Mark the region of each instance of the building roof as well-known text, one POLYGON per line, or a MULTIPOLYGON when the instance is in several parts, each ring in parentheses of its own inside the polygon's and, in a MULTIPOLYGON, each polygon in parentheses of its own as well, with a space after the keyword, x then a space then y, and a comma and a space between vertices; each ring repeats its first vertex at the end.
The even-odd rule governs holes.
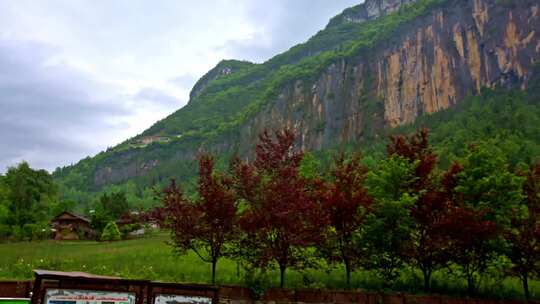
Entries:
POLYGON ((52 221, 54 221, 58 219, 64 215, 67 215, 75 219, 81 220, 85 222, 90 223, 90 220, 82 216, 66 211, 63 212, 55 217, 54 217, 52 221))

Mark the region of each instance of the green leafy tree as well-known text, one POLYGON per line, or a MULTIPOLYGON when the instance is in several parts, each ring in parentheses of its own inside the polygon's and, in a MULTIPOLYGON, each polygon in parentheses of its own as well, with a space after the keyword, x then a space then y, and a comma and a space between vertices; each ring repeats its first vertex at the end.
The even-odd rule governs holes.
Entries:
POLYGON ((125 192, 119 191, 121 192, 114 192, 109 194, 105 192, 100 198, 99 203, 104 212, 108 214, 113 220, 119 219, 123 215, 129 212, 130 210, 129 204, 127 200, 125 192))
POLYGON ((121 240, 121 235, 118 227, 115 222, 110 221, 105 227, 101 235, 101 241, 117 241, 121 240))
POLYGON ((369 191, 375 200, 373 211, 367 218, 358 241, 365 258, 363 264, 366 269, 375 270, 384 279, 385 285, 389 286, 399 275, 402 267, 406 261, 406 246, 410 239, 413 222, 410 211, 417 198, 409 193, 409 189, 415 181, 414 171, 416 166, 402 157, 394 155, 381 161, 376 170, 368 174, 367 183, 369 191))
POLYGON ((462 200, 464 205, 480 210, 490 210, 486 214, 486 219, 495 222, 501 228, 509 225, 510 217, 513 209, 518 206, 523 199, 522 188, 523 179, 509 170, 507 161, 500 149, 488 144, 484 144, 476 146, 471 146, 463 162, 463 169, 458 176, 458 183, 455 190, 462 200))
POLYGON ((525 175, 526 179, 523 186, 525 197, 522 204, 514 210, 511 220, 511 225, 504 231, 504 236, 508 244, 507 256, 513 264, 509 270, 511 274, 518 276, 522 283, 525 296, 527 300, 530 299, 529 283, 530 279, 540 275, 540 162, 535 165, 532 165, 529 170, 525 175))
POLYGON ((10 228, 8 224, 9 212, 8 189, 4 182, 4 177, 0 174, 0 240, 7 239, 10 233, 10 228))
POLYGON ((90 219, 90 224, 93 230, 94 229, 97 233, 96 237, 100 238, 99 237, 104 230, 105 227, 109 222, 114 221, 114 218, 104 209, 102 205, 98 204, 94 210, 91 210, 89 215, 90 219))
MULTIPOLYGON (((8 217, 6 223, 14 229, 21 232, 26 224, 35 224, 39 222, 46 221, 49 213, 49 208, 53 203, 57 201, 57 188, 53 181, 52 177, 46 170, 34 170, 25 161, 17 166, 9 168, 3 180, 5 185, 9 190, 7 194, 8 217)), ((17 236, 23 236, 22 233, 17 236)))
POLYGON ((65 211, 72 212, 73 212, 76 207, 77 204, 78 203, 72 200, 60 200, 56 202, 53 202, 49 208, 50 210, 50 215, 53 217, 65 211))
POLYGON ((468 291, 470 295, 476 294, 480 277, 503 251, 502 233, 510 224, 511 214, 523 199, 522 192, 522 179, 513 173, 509 171, 506 161, 498 149, 489 145, 481 145, 471 147, 462 165, 455 164, 453 188, 448 188, 453 205, 444 227, 449 236, 450 259, 461 268, 461 272, 467 281, 468 291))
POLYGON ((50 237, 51 233, 51 230, 48 223, 46 222, 41 222, 43 223, 29 224, 25 224, 22 228, 22 235, 24 239, 30 241, 39 240, 43 240, 50 237))
POLYGON ((303 158, 300 164, 299 172, 302 177, 308 179, 313 179, 319 177, 321 164, 319 160, 311 153, 305 153, 303 158))
POLYGON ((407 254, 408 262, 422 271, 424 282, 424 290, 428 293, 431 289, 431 276, 435 270, 447 264, 446 236, 439 223, 448 215, 449 203, 444 191, 440 189, 435 171, 438 159, 429 142, 429 131, 423 127, 410 137, 400 135, 391 137, 391 141, 387 148, 387 153, 391 156, 398 156, 409 162, 414 168, 414 176, 407 191, 417 198, 410 210, 414 223, 410 240, 407 246, 407 254))
POLYGON ((98 232, 98 236, 102 233, 109 222, 113 222, 119 219, 122 215, 127 214, 130 210, 129 205, 124 192, 115 192, 111 193, 103 193, 93 210, 91 210, 89 215, 91 222, 92 228, 98 232))

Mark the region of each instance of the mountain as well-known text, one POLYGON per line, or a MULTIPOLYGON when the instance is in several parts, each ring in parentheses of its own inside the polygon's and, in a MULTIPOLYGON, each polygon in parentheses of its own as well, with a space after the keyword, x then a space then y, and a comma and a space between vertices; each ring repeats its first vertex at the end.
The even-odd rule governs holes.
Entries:
MULTIPOLYGON (((415 123, 419 119, 437 112, 451 110, 472 96, 481 94, 485 89, 527 90, 537 71, 536 63, 540 58, 540 0, 368 0, 363 4, 350 8, 332 19, 326 27, 307 41, 261 64, 232 60, 223 61, 197 82, 190 95, 191 99, 186 106, 155 124, 141 134, 91 158, 87 158, 72 166, 59 169, 53 174, 62 187, 79 191, 98 191, 109 185, 131 181, 141 188, 162 182, 173 176, 185 180, 191 178, 195 171, 192 158, 203 149, 215 153, 224 159, 234 154, 249 158, 258 136, 264 129, 293 128, 298 136, 297 147, 312 151, 319 151, 340 145, 352 143, 365 147, 391 130, 415 123)), ((537 103, 532 102, 532 111, 536 110, 537 103)))

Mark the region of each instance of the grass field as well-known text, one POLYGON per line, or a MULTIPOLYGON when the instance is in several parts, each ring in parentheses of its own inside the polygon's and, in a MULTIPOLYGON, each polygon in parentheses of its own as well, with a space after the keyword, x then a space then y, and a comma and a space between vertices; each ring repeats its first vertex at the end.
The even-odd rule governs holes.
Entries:
POLYGON ((4 299, 0 298, 0 304, 27 304, 31 301, 24 299, 4 299))
MULTIPOLYGON (((210 278, 210 265, 200 261, 196 255, 174 256, 166 242, 169 236, 165 233, 160 233, 152 237, 142 239, 108 243, 101 243, 84 241, 76 242, 65 242, 49 241, 0 244, 0 279, 30 279, 34 276, 32 270, 37 268, 53 270, 74 271, 83 271, 97 274, 175 282, 208 283, 210 278)), ((292 288, 304 287, 319 288, 325 287, 339 289, 345 286, 342 270, 321 268, 320 270, 308 270, 304 272, 287 271, 286 286, 292 288)), ((522 297, 521 284, 516 279, 497 279, 492 276, 485 276, 480 292, 485 295, 508 298, 522 297)), ((251 285, 243 280, 245 273, 234 261, 223 260, 218 263, 217 281, 221 284, 234 284, 251 285)), ((466 288, 463 281, 445 272, 434 274, 434 288, 439 292, 449 294, 462 294, 466 288)), ((421 293, 417 286, 422 286, 419 274, 405 268, 404 274, 394 286, 394 290, 421 293)), ((355 272, 352 278, 352 286, 358 289, 379 290, 383 283, 372 274, 367 272, 355 272)), ((269 272, 258 284, 265 287, 278 285, 278 273, 269 272)), ((531 290, 534 298, 540 298, 540 281, 531 282, 531 290)))

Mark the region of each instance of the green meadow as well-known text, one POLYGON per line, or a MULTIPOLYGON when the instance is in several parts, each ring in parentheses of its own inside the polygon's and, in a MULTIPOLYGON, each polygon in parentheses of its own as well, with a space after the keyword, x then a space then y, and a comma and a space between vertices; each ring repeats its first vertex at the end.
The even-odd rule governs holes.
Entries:
MULTIPOLYGON (((0 244, 0 280, 25 280, 33 278, 33 269, 41 269, 71 271, 83 271, 103 275, 121 276, 127 278, 189 283, 209 283, 211 274, 209 264, 204 263, 193 253, 181 256, 177 256, 172 253, 171 247, 167 245, 168 233, 161 232, 151 237, 133 240, 105 243, 86 241, 61 242, 57 241, 24 242, 0 244)), ((286 277, 286 286, 290 288, 322 288, 343 289, 345 282, 341 268, 330 268, 321 264, 318 268, 301 271, 288 271, 286 277)), ((239 284, 258 290, 279 285, 279 272, 269 271, 264 274, 246 275, 246 271, 234 261, 223 259, 218 264, 217 280, 219 284, 239 284)), ((502 298, 522 298, 521 283, 517 279, 499 278, 489 274, 484 277, 481 289, 481 295, 502 298)), ((464 294, 466 289, 465 282, 459 278, 457 273, 445 271, 435 274, 433 287, 436 291, 443 294, 458 295, 464 294)), ((383 284, 373 273, 358 271, 352 275, 352 288, 370 291, 380 291, 383 284)), ((417 286, 421 286, 421 275, 412 270, 405 268, 401 277, 391 290, 415 293, 421 293, 417 286)), ((533 298, 540 298, 540 282, 534 281, 530 286, 533 298)))

